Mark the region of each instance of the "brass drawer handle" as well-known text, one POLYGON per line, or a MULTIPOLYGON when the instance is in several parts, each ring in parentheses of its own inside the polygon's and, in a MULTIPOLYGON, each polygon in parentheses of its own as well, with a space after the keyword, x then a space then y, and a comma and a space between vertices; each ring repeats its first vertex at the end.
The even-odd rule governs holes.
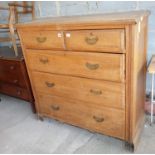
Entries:
POLYGON ((86 64, 85 64, 87 68, 91 70, 95 70, 99 68, 99 64, 91 64, 87 62, 86 64))
POLYGON ((61 108, 57 105, 51 105, 51 108, 55 111, 61 110, 59 109, 61 108))
POLYGON ((89 36, 85 38, 86 43, 90 45, 93 45, 97 43, 98 39, 98 37, 94 35, 93 36, 93 32, 92 34, 91 32, 89 36))
POLYGON ((93 118, 96 122, 100 123, 104 121, 104 118, 102 117, 93 116, 93 118))
POLYGON ((95 90, 91 89, 90 92, 96 95, 101 95, 102 93, 102 91, 100 90, 95 90))
POLYGON ((50 61, 46 58, 42 59, 44 58, 41 58, 39 59, 41 63, 45 64, 49 62, 50 61))
POLYGON ((45 83, 47 87, 54 87, 56 85, 54 83, 50 83, 46 81, 45 83))
POLYGON ((48 39, 45 37, 36 37, 37 42, 39 43, 43 43, 48 39))

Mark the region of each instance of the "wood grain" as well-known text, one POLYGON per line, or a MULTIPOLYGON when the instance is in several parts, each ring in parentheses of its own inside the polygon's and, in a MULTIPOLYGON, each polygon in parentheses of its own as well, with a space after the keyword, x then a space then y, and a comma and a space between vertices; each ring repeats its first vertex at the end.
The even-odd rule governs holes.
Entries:
POLYGON ((64 49, 63 33, 59 31, 31 31, 31 33, 28 29, 28 31, 22 31, 23 41, 24 44, 26 48, 35 49, 35 48, 38 49, 64 49))
POLYGON ((106 80, 109 81, 124 82, 125 80, 125 56, 124 54, 120 54, 94 53, 89 53, 81 52, 75 53, 77 52, 66 52, 68 53, 61 51, 53 51, 31 50, 27 50, 26 54, 28 59, 28 63, 32 71, 33 70, 46 72, 53 73, 62 74, 76 76, 89 78, 106 80))
POLYGON ((146 42, 147 36, 147 25, 148 21, 146 17, 144 17, 138 24, 132 27, 132 34, 133 36, 132 41, 133 49, 132 47, 133 53, 131 58, 132 60, 131 71, 133 72, 131 73, 132 79, 132 85, 131 89, 132 93, 131 108, 131 118, 132 116, 131 123, 131 129, 132 133, 131 140, 135 145, 135 148, 137 145, 140 137, 139 136, 143 128, 145 117, 144 109, 145 99, 146 79, 146 60, 147 40, 146 42))
POLYGON ((99 132, 100 133, 116 137, 122 139, 124 139, 124 130, 125 115, 124 111, 120 110, 107 108, 99 106, 99 107, 95 104, 91 104, 91 106, 87 106, 87 104, 83 102, 76 100, 54 96, 52 96, 44 94, 38 94, 39 99, 40 113, 52 118, 60 120, 64 122, 68 122, 74 125, 80 126, 90 130, 99 132))
POLYGON ((68 50, 75 50, 79 51, 83 50, 83 52, 88 51, 103 52, 109 52, 124 53, 125 51, 125 41, 124 30, 122 29, 115 29, 111 30, 106 29, 108 30, 87 30, 73 31, 69 31, 65 32, 66 46, 68 50))
POLYGON ((26 29, 33 28, 37 29, 41 27, 44 28, 50 28, 56 30, 61 29, 59 30, 64 30, 79 29, 93 29, 98 27, 98 30, 100 27, 100 29, 112 27, 120 27, 124 26, 128 24, 133 24, 133 25, 141 21, 141 18, 145 16, 147 16, 151 13, 148 11, 142 10, 138 10, 140 11, 117 12, 101 14, 80 15, 74 16, 68 16, 53 18, 44 18, 36 19, 35 21, 24 23, 25 24, 21 23, 16 25, 18 29, 23 28, 21 29, 26 29))
POLYGON ((88 102, 88 106, 90 102, 103 106, 113 107, 118 108, 124 109, 125 104, 124 101, 124 84, 103 81, 81 78, 66 76, 52 74, 37 72, 32 72, 33 79, 34 85, 37 91, 49 94, 51 94, 64 97, 71 98, 88 102))

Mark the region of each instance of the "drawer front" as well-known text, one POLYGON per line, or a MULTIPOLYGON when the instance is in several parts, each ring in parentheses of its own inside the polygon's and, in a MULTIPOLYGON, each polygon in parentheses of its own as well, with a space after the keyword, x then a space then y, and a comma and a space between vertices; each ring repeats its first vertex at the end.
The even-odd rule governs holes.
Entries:
POLYGON ((124 108, 125 104, 124 103, 125 96, 124 98, 124 84, 118 83, 110 82, 81 78, 65 76, 51 74, 45 73, 34 72, 32 73, 33 77, 33 80, 36 90, 53 95, 61 96, 64 97, 71 98, 88 102, 92 102, 92 103, 100 105, 104 105, 110 107, 124 108))
POLYGON ((71 50, 75 50, 79 51, 82 50, 86 51, 105 52, 112 52, 121 53, 125 52, 125 39, 124 30, 122 29, 115 29, 111 30, 87 30, 73 31, 69 31, 65 33, 66 39, 66 43, 67 49, 71 50))
POLYGON ((5 83, 0 81, 0 93, 2 93, 12 96, 26 100, 30 101, 29 100, 30 97, 29 94, 26 89, 22 88, 19 87, 12 84, 5 83))
POLYGON ((64 49, 64 42, 63 33, 58 31, 22 31, 21 33, 23 41, 24 44, 26 48, 35 49, 64 49))
POLYGON ((70 124, 79 126, 87 129, 105 134, 123 139, 124 139, 124 134, 125 116, 124 111, 119 110, 100 107, 96 107, 96 105, 94 105, 86 106, 85 103, 77 101, 77 100, 68 99, 60 97, 52 96, 41 94, 38 95, 39 99, 39 113, 46 116, 57 119, 64 122, 70 123, 70 124))
POLYGON ((63 52, 48 52, 51 54, 45 54, 44 51, 40 51, 40 52, 32 50, 27 50, 28 65, 29 64, 31 69, 34 70, 47 72, 54 73, 70 75, 82 77, 84 77, 96 79, 101 79, 105 80, 123 82, 124 80, 124 68, 125 70, 124 63, 124 54, 119 54, 93 53, 71 52, 67 53, 63 52))
POLYGON ((20 62, 17 62, 9 60, 5 60, 1 59, 0 62, 0 81, 6 82, 17 85, 23 87, 25 87, 25 83, 23 77, 21 76, 22 74, 20 62))

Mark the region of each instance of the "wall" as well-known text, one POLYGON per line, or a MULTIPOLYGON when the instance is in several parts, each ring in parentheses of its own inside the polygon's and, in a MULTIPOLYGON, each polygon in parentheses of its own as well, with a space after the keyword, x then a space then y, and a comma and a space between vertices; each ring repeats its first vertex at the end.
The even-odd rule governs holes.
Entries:
MULTIPOLYGON (((155 2, 151 1, 103 1, 41 1, 39 2, 35 2, 35 10, 36 16, 37 18, 41 17, 58 16, 67 16, 83 14, 106 13, 105 12, 118 12, 124 11, 135 10, 146 9, 151 11, 151 14, 149 20, 148 42, 148 51, 147 60, 149 61, 152 54, 155 54, 155 2)), ((147 75, 147 91, 149 91, 151 87, 151 83, 150 82, 151 80, 150 75, 147 75)), ((7 14, 5 13, 0 13, 0 21, 4 22, 6 18, 7 14)), ((7 2, 0 2, 0 5, 7 5, 7 2)))

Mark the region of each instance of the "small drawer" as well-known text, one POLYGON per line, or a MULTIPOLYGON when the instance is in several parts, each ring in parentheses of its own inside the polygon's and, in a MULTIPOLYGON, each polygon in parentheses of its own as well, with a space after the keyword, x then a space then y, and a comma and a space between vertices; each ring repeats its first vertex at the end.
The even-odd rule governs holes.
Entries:
POLYGON ((33 70, 54 73, 84 77, 89 78, 106 80, 111 81, 123 82, 125 78, 125 71, 124 73, 125 67, 125 63, 124 54, 96 53, 74 52, 70 52, 66 53, 61 51, 57 52, 53 52, 49 51, 50 54, 44 54, 48 52, 43 51, 27 50, 26 55, 27 53, 27 59, 31 69, 33 70))
POLYGON ((25 87, 25 82, 22 76, 21 77, 22 73, 22 70, 20 62, 15 61, 11 60, 6 60, 1 59, 0 64, 0 81, 1 81, 17 85, 18 86, 25 87))
POLYGON ((29 100, 29 94, 26 89, 16 86, 12 84, 5 83, 0 81, 0 93, 2 93, 12 96, 26 100, 29 100))
POLYGON ((124 29, 112 29, 110 30, 87 30, 73 31, 69 31, 65 33, 66 39, 66 45, 68 50, 85 51, 105 52, 109 52, 124 53, 125 51, 125 38, 124 29))
POLYGON ((28 31, 24 30, 26 31, 21 31, 21 34, 23 42, 25 47, 31 49, 64 49, 64 41, 63 32, 57 31, 28 31))
POLYGON ((33 82, 36 89, 37 90, 41 92, 53 95, 59 96, 76 99, 90 103, 90 102, 95 104, 98 105, 112 107, 123 109, 125 108, 125 88, 124 84, 120 83, 109 82, 97 80, 82 78, 67 76, 57 75, 45 73, 36 72, 32 72, 33 82))
POLYGON ((94 105, 89 105, 86 103, 76 100, 54 96, 47 95, 43 94, 38 94, 39 104, 39 113, 44 116, 47 116, 65 122, 82 127, 83 128, 89 129, 89 130, 98 132, 119 138, 124 139, 125 127, 125 112, 121 110, 114 109, 108 108, 103 108, 103 106, 96 107, 98 106, 94 105))
POLYGON ((16 62, 12 60, 8 60, 2 59, 0 61, 0 73, 6 73, 11 74, 15 72, 18 73, 16 72, 20 72, 20 63, 16 62))

